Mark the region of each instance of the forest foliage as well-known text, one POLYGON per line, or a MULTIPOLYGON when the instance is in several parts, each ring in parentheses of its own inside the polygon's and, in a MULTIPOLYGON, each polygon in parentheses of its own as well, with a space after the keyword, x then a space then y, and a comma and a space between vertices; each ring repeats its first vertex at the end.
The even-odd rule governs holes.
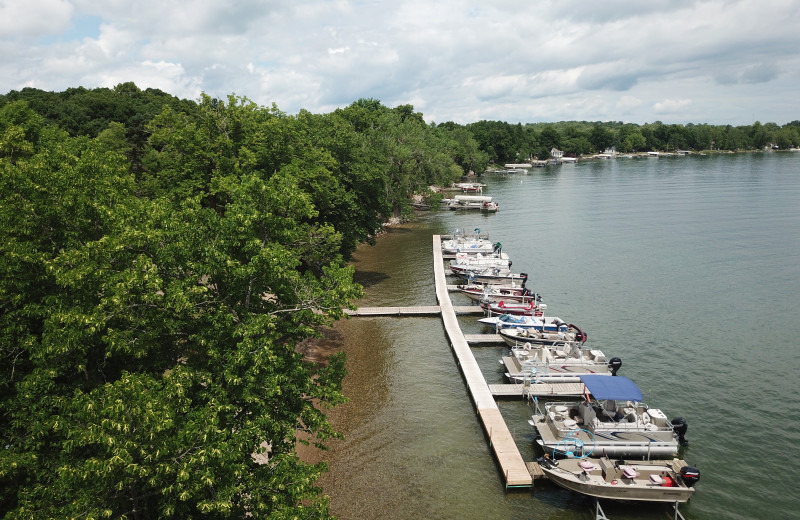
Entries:
POLYGON ((326 464, 301 461, 296 451, 298 441, 321 446, 340 436, 327 421, 325 409, 343 402, 344 358, 339 354, 318 365, 305 361, 296 346, 339 318, 363 294, 346 262, 359 244, 373 240, 388 218, 410 211, 410 194, 460 179, 466 168, 482 168, 489 162, 463 130, 428 126, 410 105, 390 109, 374 100, 361 100, 332 113, 287 115, 275 107, 260 107, 244 98, 182 100, 128 83, 109 89, 72 89, 58 94, 29 89, 0 97, 0 269, 0 516, 8 518, 232 518, 330 518, 327 500, 315 483, 326 464))

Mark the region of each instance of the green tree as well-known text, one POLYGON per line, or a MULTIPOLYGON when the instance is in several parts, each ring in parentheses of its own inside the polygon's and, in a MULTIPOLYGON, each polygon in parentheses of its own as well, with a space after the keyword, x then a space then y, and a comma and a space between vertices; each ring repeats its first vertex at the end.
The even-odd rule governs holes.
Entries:
POLYGON ((343 359, 335 357, 324 367, 307 364, 295 350, 296 343, 343 314, 341 309, 362 292, 352 281, 352 268, 343 267, 338 233, 328 225, 315 223, 317 212, 292 163, 268 175, 257 172, 227 175, 236 166, 208 149, 224 142, 205 125, 190 125, 197 135, 177 131, 160 137, 161 153, 178 153, 184 139, 201 159, 213 159, 215 166, 202 172, 221 204, 211 205, 203 183, 180 185, 182 196, 175 196, 164 183, 158 197, 142 198, 121 152, 104 139, 72 138, 51 130, 44 132, 31 156, 15 163, 2 160, 0 238, 4 274, 0 283, 0 349, 4 360, 0 381, 0 428, 6 449, 0 451, 0 513, 10 517, 207 517, 328 518, 327 504, 314 482, 325 466, 302 463, 295 451, 296 443, 307 435, 321 445, 337 434, 325 420, 324 407, 342 402, 343 359))

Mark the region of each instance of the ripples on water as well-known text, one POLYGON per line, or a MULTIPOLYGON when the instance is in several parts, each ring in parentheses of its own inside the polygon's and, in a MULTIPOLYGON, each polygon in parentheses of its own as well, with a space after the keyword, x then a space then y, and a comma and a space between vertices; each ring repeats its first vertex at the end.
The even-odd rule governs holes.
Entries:
MULTIPOLYGON (((535 169, 526 175, 484 178, 486 193, 500 202, 501 211, 491 215, 449 212, 425 214, 421 220, 382 236, 376 246, 359 248, 354 264, 368 295, 359 305, 435 305, 430 235, 478 227, 503 244, 517 271, 530 273, 529 287, 543 294, 549 313, 581 326, 593 346, 624 360, 621 373, 637 381, 650 405, 663 408, 669 417, 682 416, 689 422, 687 460, 702 470, 697 494, 681 511, 687 519, 789 517, 796 513, 794 454, 800 444, 800 402, 794 394, 800 368, 796 352, 800 328, 796 293, 800 276, 800 154, 749 154, 730 156, 623 159, 535 169)), ((339 518, 589 518, 593 501, 539 481, 534 492, 507 492, 438 318, 356 318, 340 324, 349 372, 344 387, 352 401, 332 412, 332 420, 348 437, 326 454, 332 471, 322 481, 339 518)), ((532 459, 534 434, 527 421, 532 409, 522 400, 501 400, 498 404, 526 460, 532 459)), ((502 382, 501 347, 475 347, 473 351, 489 382, 502 382)), ((611 518, 663 518, 664 508, 635 504, 607 504, 603 507, 611 518)), ((466 334, 484 331, 471 317, 461 317, 466 334)))

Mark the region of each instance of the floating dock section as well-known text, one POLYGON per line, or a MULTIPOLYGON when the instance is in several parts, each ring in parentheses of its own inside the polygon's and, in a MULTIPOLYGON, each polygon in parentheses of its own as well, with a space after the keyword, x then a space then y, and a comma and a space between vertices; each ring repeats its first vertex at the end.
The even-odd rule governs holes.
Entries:
POLYGON ((443 263, 440 235, 433 235, 434 272, 437 298, 440 308, 443 322, 480 418, 489 437, 490 443, 505 478, 507 487, 530 487, 534 484, 531 471, 523 459, 499 409, 492 393, 472 353, 467 340, 461 330, 449 295, 443 263))

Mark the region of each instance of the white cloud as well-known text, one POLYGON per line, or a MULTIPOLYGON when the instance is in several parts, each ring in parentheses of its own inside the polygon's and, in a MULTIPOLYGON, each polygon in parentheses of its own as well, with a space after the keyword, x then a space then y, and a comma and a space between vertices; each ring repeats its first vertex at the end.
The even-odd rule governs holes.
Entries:
POLYGON ((655 103, 653 106, 654 113, 659 114, 671 114, 682 111, 691 105, 691 100, 687 99, 673 100, 672 98, 655 103))
POLYGON ((800 79, 799 9, 785 0, 743 0, 734 2, 676 0, 652 3, 616 0, 596 5, 570 0, 542 3, 464 0, 387 2, 375 0, 307 0, 285 1, 241 0, 223 3, 212 0, 181 0, 171 1, 13 0, 0 3, 0 93, 30 85, 53 91, 75 86, 105 86, 112 81, 133 81, 142 88, 155 87, 193 100, 201 90, 219 98, 235 93, 293 114, 302 108, 315 112, 327 111, 366 96, 390 105, 412 102, 418 110, 424 106, 426 120, 468 122, 483 118, 515 121, 598 120, 652 121, 656 116, 676 122, 751 122, 754 113, 759 120, 783 123, 800 118, 795 86, 800 79), (95 31, 76 39, 74 32, 92 25, 95 31))
POLYGON ((70 25, 70 20, 74 13, 73 6, 66 0, 7 0, 0 2, 0 34, 3 40, 16 37, 37 37, 67 30, 70 25))

